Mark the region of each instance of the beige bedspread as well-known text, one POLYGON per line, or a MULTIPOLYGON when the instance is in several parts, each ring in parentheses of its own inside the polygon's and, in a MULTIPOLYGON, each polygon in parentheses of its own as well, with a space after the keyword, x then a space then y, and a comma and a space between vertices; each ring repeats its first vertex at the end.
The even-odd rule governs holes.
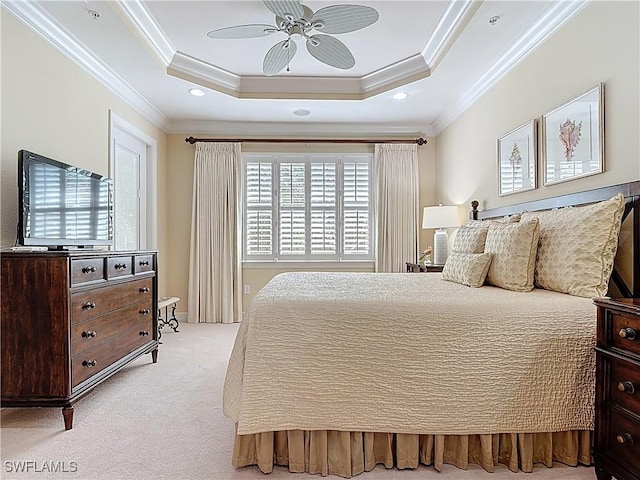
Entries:
POLYGON ((225 381, 223 405, 225 415, 237 422, 237 434, 284 430, 329 430, 445 434, 522 433, 593 429, 595 357, 595 309, 591 300, 537 289, 525 294, 487 286, 476 289, 441 280, 441 274, 287 273, 276 276, 254 298, 237 335, 225 381))

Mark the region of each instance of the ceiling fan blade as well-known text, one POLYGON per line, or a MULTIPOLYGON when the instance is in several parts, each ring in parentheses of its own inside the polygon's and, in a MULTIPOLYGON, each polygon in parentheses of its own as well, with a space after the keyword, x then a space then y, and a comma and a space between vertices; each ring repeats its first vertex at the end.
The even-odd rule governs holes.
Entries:
POLYGON ((222 28, 207 33, 208 37, 216 39, 232 39, 253 38, 266 36, 276 32, 277 28, 271 25, 261 24, 248 24, 246 25, 241 25, 222 28))
POLYGON ((311 55, 321 62, 340 69, 349 69, 355 65, 355 60, 349 49, 339 40, 329 35, 313 35, 306 41, 307 49, 311 55))
POLYGON ((292 40, 288 39, 274 45, 267 53, 264 58, 263 65, 263 71, 264 75, 269 76, 275 75, 285 68, 293 58, 297 50, 296 43, 292 40))
POLYGON ((304 14, 304 9, 299 0, 264 0, 264 3, 268 9, 272 11, 277 16, 286 19, 292 22, 301 18, 304 14))
POLYGON ((319 9, 314 15, 311 21, 312 24, 316 24, 315 28, 323 33, 338 34, 352 32, 366 27, 376 22, 379 18, 378 12, 373 8, 367 6, 355 5, 334 5, 319 9))

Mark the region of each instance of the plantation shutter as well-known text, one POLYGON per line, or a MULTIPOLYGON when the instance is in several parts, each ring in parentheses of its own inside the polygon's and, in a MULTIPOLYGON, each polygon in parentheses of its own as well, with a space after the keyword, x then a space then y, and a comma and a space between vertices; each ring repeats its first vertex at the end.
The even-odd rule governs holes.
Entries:
POLYGON ((281 255, 306 256, 306 214, 305 210, 306 198, 306 167, 305 162, 282 162, 280 166, 280 188, 279 197, 280 201, 279 245, 281 255))
POLYGON ((245 173, 245 183, 246 187, 245 196, 246 201, 245 224, 245 252, 247 256, 272 256, 274 252, 273 237, 273 165, 269 162, 247 162, 245 173))
POLYGON ((359 255, 366 256, 370 255, 370 229, 371 219, 370 194, 371 162, 344 162, 343 209, 344 214, 343 227, 343 245, 344 255, 359 255))
POLYGON ((336 195, 337 177, 337 161, 312 161, 311 168, 310 221, 310 255, 337 255, 337 199, 336 195))

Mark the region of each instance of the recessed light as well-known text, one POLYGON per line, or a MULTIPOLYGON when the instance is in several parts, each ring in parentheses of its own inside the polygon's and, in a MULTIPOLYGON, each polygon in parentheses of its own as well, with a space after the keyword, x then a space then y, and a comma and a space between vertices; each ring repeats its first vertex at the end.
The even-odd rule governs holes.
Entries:
POLYGON ((293 111, 293 114, 297 116, 307 116, 311 114, 310 110, 301 108, 293 111))
POLYGON ((394 99, 398 100, 402 100, 407 98, 408 96, 409 95, 405 92, 399 92, 393 95, 393 97, 394 99))
POLYGON ((191 88, 193 89, 189 89, 189 93, 194 96, 204 96, 205 94, 206 93, 202 90, 197 88, 191 88))

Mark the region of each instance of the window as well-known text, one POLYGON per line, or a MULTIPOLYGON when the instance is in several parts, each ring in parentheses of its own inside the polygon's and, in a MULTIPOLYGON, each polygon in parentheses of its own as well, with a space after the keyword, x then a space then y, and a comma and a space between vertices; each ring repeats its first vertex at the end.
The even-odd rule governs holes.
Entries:
POLYGON ((372 166, 372 154, 349 154, 339 155, 319 154, 306 156, 291 154, 245 154, 243 158, 244 230, 244 260, 283 261, 299 261, 322 260, 341 261, 352 260, 373 261, 372 233, 372 195, 371 188, 372 166))

